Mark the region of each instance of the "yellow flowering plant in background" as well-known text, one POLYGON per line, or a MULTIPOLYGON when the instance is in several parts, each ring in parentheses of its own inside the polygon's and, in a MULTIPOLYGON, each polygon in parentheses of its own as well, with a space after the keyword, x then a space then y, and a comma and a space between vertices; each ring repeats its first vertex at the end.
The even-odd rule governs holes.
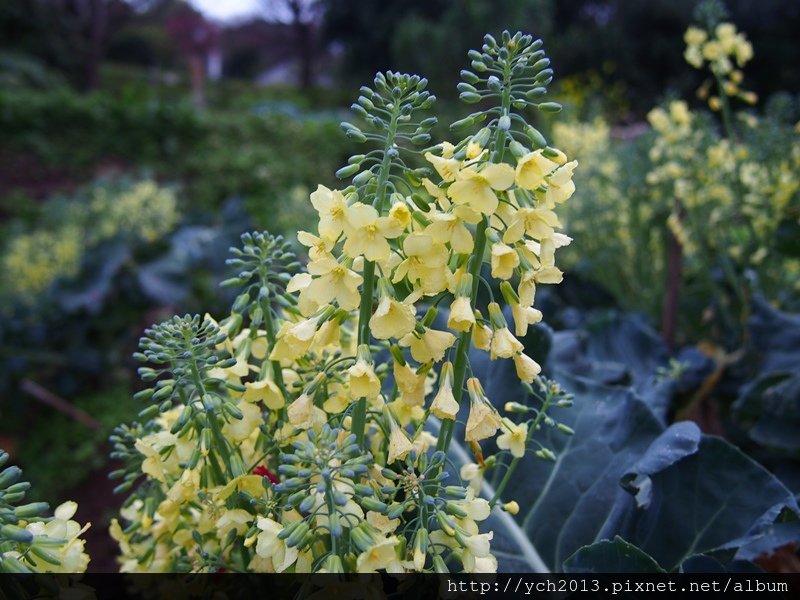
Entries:
POLYGON ((647 113, 647 128, 613 127, 599 116, 588 122, 561 120, 551 127, 553 143, 582 163, 574 179, 581 190, 560 216, 568 234, 582 240, 580 253, 567 247, 562 260, 574 275, 583 275, 602 284, 624 308, 646 311, 655 321, 661 320, 663 337, 673 346, 703 338, 730 349, 742 346, 752 296, 758 292, 781 308, 793 308, 800 274, 800 254, 796 242, 800 233, 800 142, 798 126, 780 113, 781 98, 773 99, 760 114, 752 106, 756 97, 742 90, 745 66, 753 58, 753 49, 743 33, 727 21, 719 3, 703 3, 696 18, 705 25, 687 29, 685 58, 692 66, 707 70, 710 76, 698 92, 705 101, 711 97, 711 112, 693 109, 685 99, 671 99, 647 113))
POLYGON ((11 300, 32 305, 58 281, 74 280, 79 274, 84 257, 106 241, 120 237, 151 244, 161 239, 177 226, 180 216, 174 190, 160 186, 153 180, 146 180, 118 185, 95 185, 90 188, 85 198, 54 200, 48 208, 48 221, 43 228, 30 232, 21 232, 11 238, 0 256, 3 273, 0 290, 11 296, 11 300))
MULTIPOLYGON (((780 228, 795 228, 800 221, 800 179, 797 175, 800 140, 792 129, 751 113, 733 111, 730 100, 735 98, 754 105, 756 96, 739 88, 745 76, 741 68, 754 56, 752 47, 732 23, 718 21, 725 16, 720 4, 707 1, 698 7, 697 17, 706 22, 706 29, 690 26, 685 35, 687 62, 697 68, 709 68, 718 93, 709 97, 709 106, 722 115, 722 129, 707 115, 691 111, 683 100, 674 100, 665 108, 655 108, 647 115, 656 137, 648 155, 652 166, 646 177, 653 200, 669 210, 667 224, 676 246, 671 260, 681 272, 667 282, 666 295, 677 294, 676 287, 681 279, 703 289, 700 294, 717 298, 716 312, 722 328, 737 338, 726 342, 741 343, 752 289, 761 290, 776 300, 778 291, 797 289, 798 256, 780 252, 780 228), (713 276, 714 270, 719 270, 721 276, 713 276)), ((708 97, 710 83, 706 82, 697 93, 703 98, 708 97)))
POLYGON ((427 113, 435 101, 420 76, 379 72, 371 87, 362 87, 353 111, 362 124, 342 123, 346 136, 369 147, 336 173, 352 182, 338 190, 320 186, 309 197, 318 217, 316 230, 297 233, 309 259, 303 266, 285 241, 265 233, 246 234, 228 262, 237 274, 222 284, 240 290, 229 315, 217 321, 209 315, 176 317, 146 330, 135 358, 143 363, 139 376, 151 385, 136 395, 150 403, 136 423, 115 430, 113 457, 123 461, 118 491, 132 491, 110 531, 122 550, 123 571, 394 572, 493 572, 499 565, 491 550, 494 533, 484 525, 493 511, 517 512, 520 504, 502 494, 526 452, 551 461, 555 455, 534 436, 544 426, 571 434, 547 412, 570 406, 570 399, 526 352, 519 338, 544 316, 533 306, 537 288, 562 281, 555 254, 572 240, 561 231, 560 211, 576 190, 571 178, 578 166, 527 122, 526 111, 558 112, 559 105, 543 100, 553 76, 540 39, 504 32, 499 40, 487 35, 481 50, 470 51, 471 69, 462 71, 461 100, 480 107, 450 127, 462 136, 432 145, 429 130, 437 121, 427 113), (495 406, 472 371, 470 355, 485 352, 490 361, 510 361, 529 395, 503 407, 495 406), (502 467, 506 470, 492 497, 482 497, 480 482, 488 470, 502 467), (454 471, 450 451, 453 443, 469 447, 475 460, 454 471), (489 294, 489 304, 478 308, 478 289, 483 286, 489 294), (411 168, 416 155, 426 166, 411 168))

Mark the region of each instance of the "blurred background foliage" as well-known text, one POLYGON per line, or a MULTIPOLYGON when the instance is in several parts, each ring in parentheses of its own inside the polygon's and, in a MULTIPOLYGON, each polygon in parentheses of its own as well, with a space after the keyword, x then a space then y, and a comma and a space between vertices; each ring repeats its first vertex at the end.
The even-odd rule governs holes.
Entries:
MULTIPOLYGON (((729 17, 752 43, 756 54, 745 70, 745 86, 760 97, 756 107, 736 105, 735 139, 727 141, 735 160, 724 159, 726 132, 696 93, 705 76, 685 63, 683 33, 691 22, 696 0, 252 0, 250 14, 219 22, 184 0, 3 0, 0 5, 0 447, 15 455, 43 499, 56 503, 65 493, 102 512, 112 500, 92 504, 92 496, 106 493, 103 446, 111 428, 142 409, 129 399, 137 384, 131 354, 144 327, 174 313, 220 310, 231 302, 218 287, 228 248, 249 228, 293 235, 313 223, 307 196, 319 185, 336 186, 334 173, 357 148, 338 129, 359 86, 381 69, 416 72, 428 77, 445 113, 456 115, 456 84, 467 53, 488 32, 523 29, 543 38, 555 72, 555 98, 565 106, 561 115, 536 122, 551 142, 581 162, 575 176, 578 192, 565 206, 565 228, 576 241, 563 251, 567 276, 559 291, 536 299, 554 331, 536 328, 532 337, 549 340, 537 359, 554 369, 610 385, 641 386, 654 378, 673 381, 669 396, 653 395, 663 419, 693 419, 707 432, 727 436, 774 470, 795 493, 799 492, 800 389, 796 375, 800 297, 800 143, 800 69, 800 4, 781 0, 728 0, 729 17), (684 250, 675 324, 665 328, 671 244, 676 237, 684 250), (657 106, 668 116, 676 99, 684 99, 693 117, 686 137, 675 137, 650 111, 657 106), (694 222, 676 220, 676 189, 682 193, 694 222), (756 236, 740 232, 757 223, 756 236)), ((450 139, 445 118, 433 138, 450 139)))

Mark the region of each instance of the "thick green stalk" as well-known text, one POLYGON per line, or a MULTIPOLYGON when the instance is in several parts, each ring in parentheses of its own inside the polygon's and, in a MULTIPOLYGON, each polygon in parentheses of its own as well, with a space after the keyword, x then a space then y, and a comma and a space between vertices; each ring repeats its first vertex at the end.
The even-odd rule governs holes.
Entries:
MULTIPOLYGON (((453 370, 453 392, 455 400, 460 406, 463 395, 466 372, 469 361, 468 357, 472 336, 472 329, 460 334, 453 370)), ((480 273, 487 244, 486 231, 488 227, 488 217, 484 216, 477 226, 474 247, 468 270, 473 278, 471 294, 471 305, 475 306, 480 280, 480 273)), ((454 421, 446 418, 442 424, 437 442, 437 450, 448 451, 452 437, 454 421)), ((498 128, 495 133, 493 162, 498 163, 503 161, 506 144, 506 131, 498 128)), ((504 82, 501 115, 508 115, 510 108, 510 59, 504 69, 504 82)))
MULTIPOLYGON (((469 362, 468 357, 472 336, 471 329, 460 335, 453 367, 453 392, 454 398, 460 405, 463 394, 466 371, 469 362)), ((473 283, 471 293, 471 306, 475 305, 480 280, 479 276, 487 241, 486 232, 488 225, 488 220, 485 216, 477 227, 474 249, 468 271, 473 276, 473 283)), ((446 418, 442 424, 437 444, 437 450, 447 451, 451 440, 454 421, 446 418)))
MULTIPOLYGON (((272 314, 271 304, 268 298, 264 298, 261 304, 267 338, 270 346, 270 350, 274 348, 276 343, 276 329, 272 314)), ((282 369, 279 361, 271 361, 274 380, 285 400, 288 404, 289 398, 282 376, 282 369)), ((262 280, 266 279, 264 276, 262 280)))
MULTIPOLYGON (((373 204, 380 215, 383 211, 391 167, 391 158, 388 151, 394 146, 400 112, 400 102, 398 98, 394 103, 385 144, 383 158, 379 170, 374 201, 373 204)), ((358 333, 358 345, 370 344, 370 337, 369 320, 372 316, 375 286, 375 262, 364 260, 363 285, 359 310, 358 333)), ((357 401, 353 411, 351 430, 355 435, 360 446, 364 448, 367 407, 367 399, 363 397, 357 401)))

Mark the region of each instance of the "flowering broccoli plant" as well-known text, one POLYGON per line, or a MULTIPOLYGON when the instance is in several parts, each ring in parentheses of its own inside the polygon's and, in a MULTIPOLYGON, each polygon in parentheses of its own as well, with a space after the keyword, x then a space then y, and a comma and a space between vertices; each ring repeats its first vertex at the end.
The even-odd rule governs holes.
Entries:
POLYGON ((519 339, 543 315, 533 307, 536 286, 562 281, 553 255, 568 242, 554 210, 573 194, 572 172, 577 166, 525 121, 526 109, 557 113, 559 105, 541 100, 553 76, 540 39, 504 32, 499 42, 487 35, 481 51, 470 51, 472 70, 462 70, 461 99, 481 108, 451 126, 454 132, 484 126, 459 140, 428 146, 435 118, 424 114, 435 102, 421 77, 389 72, 375 76, 373 88, 363 87, 353 110, 364 125, 342 123, 347 136, 371 147, 336 173, 353 182, 339 191, 319 186, 310 199, 319 216, 316 231, 297 234, 310 259, 304 269, 283 239, 263 233, 246 234, 228 262, 239 273, 222 284, 240 290, 229 315, 218 322, 208 316, 175 317, 146 331, 138 358, 142 380, 154 384, 136 395, 150 402, 138 422, 114 431, 114 457, 123 460, 121 491, 133 490, 110 532, 122 547, 122 570, 325 572, 495 571, 498 564, 490 549, 494 533, 483 526, 493 509, 515 514, 520 505, 501 494, 527 451, 549 461, 554 454, 534 436, 544 426, 571 433, 546 413, 571 401, 554 382, 545 379, 519 339), (529 394, 498 409, 470 368, 470 352, 485 351, 492 361, 510 360, 529 394), (492 497, 481 497, 481 479, 488 469, 503 467, 506 473, 492 497), (451 443, 469 446, 475 461, 453 470, 451 443), (477 309, 478 287, 485 286, 491 302, 477 309), (408 166, 419 155, 427 166, 408 166))
MULTIPOLYGON (((672 206, 667 224, 676 243, 671 258, 675 269, 668 285, 676 299, 682 270, 690 287, 712 286, 703 294, 716 299, 719 329, 733 333, 730 345, 737 346, 745 340, 745 325, 749 311, 749 299, 755 287, 780 302, 786 290, 797 289, 797 275, 800 264, 797 257, 782 251, 780 233, 787 228, 793 230, 797 225, 800 152, 796 130, 780 120, 731 109, 731 100, 737 98, 749 104, 756 103, 755 93, 742 91, 740 85, 744 77, 741 68, 754 56, 751 45, 732 23, 719 21, 726 16, 719 2, 707 1, 698 6, 697 18, 706 23, 705 28, 690 26, 685 33, 685 58, 694 67, 708 69, 716 82, 716 94, 709 97, 710 79, 701 88, 698 95, 709 100, 709 106, 721 114, 721 127, 708 115, 690 111, 686 102, 674 100, 665 108, 655 108, 647 115, 656 135, 649 153, 652 167, 646 178, 655 203, 672 206), (721 270, 722 278, 708 277, 716 269, 721 270)), ((673 312, 677 312, 677 301, 672 301, 673 312)))

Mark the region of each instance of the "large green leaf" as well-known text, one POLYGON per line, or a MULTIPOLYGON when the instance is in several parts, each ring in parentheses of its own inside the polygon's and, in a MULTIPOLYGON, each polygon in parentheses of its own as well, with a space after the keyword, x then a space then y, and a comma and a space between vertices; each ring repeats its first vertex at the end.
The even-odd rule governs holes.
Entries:
POLYGON ((649 502, 643 506, 630 497, 617 513, 619 520, 609 524, 606 533, 620 535, 652 556, 665 568, 674 569, 692 555, 712 551, 750 533, 756 533, 771 525, 785 508, 797 514, 797 504, 791 492, 769 472, 726 441, 712 436, 703 436, 695 453, 688 455, 658 471, 648 474, 649 502))
POLYGON ((733 408, 734 416, 746 427, 751 438, 760 444, 798 455, 800 451, 800 374, 796 371, 800 361, 800 315, 786 313, 777 310, 757 296, 753 303, 753 312, 750 322, 752 345, 755 350, 755 364, 759 370, 758 378, 743 386, 733 408))
POLYGON ((564 562, 564 572, 569 573, 624 573, 628 572, 645 573, 663 573, 664 571, 655 560, 640 549, 616 535, 613 541, 605 540, 582 547, 564 562))
MULTIPOLYGON (((619 536, 656 560, 662 569, 676 569, 686 558, 724 548, 723 562, 732 560, 738 547, 733 541, 740 539, 742 545, 771 525, 785 508, 797 513, 797 506, 790 492, 772 475, 734 447, 720 439, 701 435, 694 423, 679 423, 665 429, 635 392, 558 373, 559 383, 575 395, 574 406, 553 416, 576 431, 570 438, 545 429, 540 440, 558 455, 555 463, 545 463, 527 454, 502 496, 506 499, 516 499, 522 508, 514 523, 504 514, 502 523, 490 522, 501 570, 537 570, 538 556, 549 570, 560 570, 565 560, 584 546, 619 536)), ((499 395, 503 377, 496 373, 487 380, 499 395)), ((580 555, 580 568, 592 568, 587 563, 598 549, 580 555)), ((463 448, 457 447, 456 463, 470 460, 463 448)), ((764 547, 787 537, 759 537, 764 547)), ((503 361, 496 361, 498 373, 504 373, 503 361)), ((630 570, 639 568, 634 560, 630 570)), ((578 568, 573 561, 567 568, 578 568)))

